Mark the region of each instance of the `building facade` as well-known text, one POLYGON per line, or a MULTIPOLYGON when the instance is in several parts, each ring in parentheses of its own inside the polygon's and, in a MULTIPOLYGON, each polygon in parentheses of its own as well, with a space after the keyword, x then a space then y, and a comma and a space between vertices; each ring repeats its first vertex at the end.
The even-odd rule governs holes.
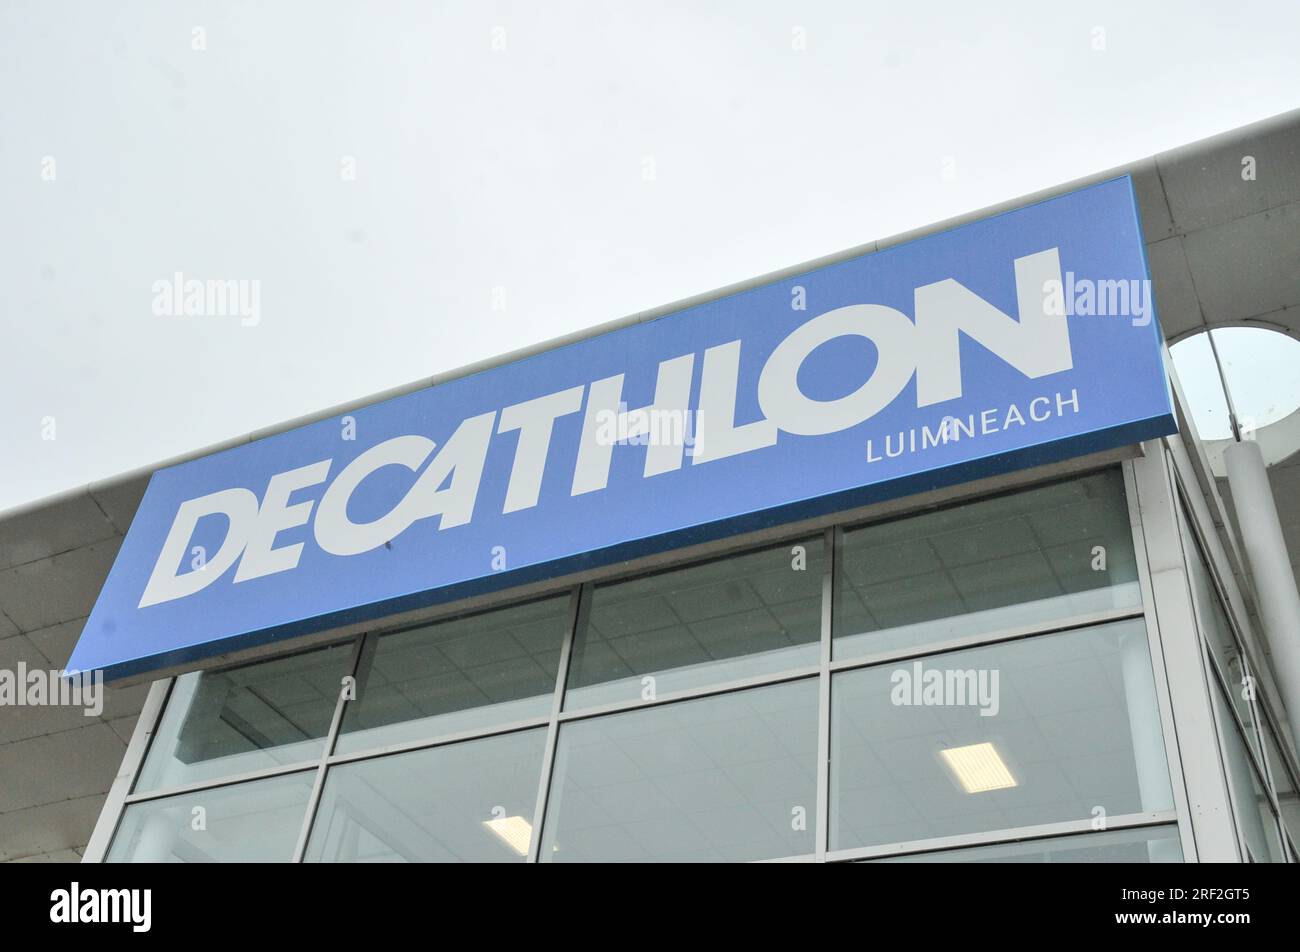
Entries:
POLYGON ((131 792, 111 799, 96 836, 107 860, 423 861, 978 860, 1164 862, 1216 858, 1282 862, 1296 858, 1295 765, 1270 691, 1242 692, 1255 669, 1234 609, 1240 598, 1204 511, 1197 513, 1194 474, 1176 437, 1123 461, 1082 460, 1035 478, 950 492, 875 519, 857 512, 826 525, 779 527, 734 549, 617 572, 527 597, 232 668, 189 673, 153 687, 125 771, 131 792), (356 696, 338 688, 350 675, 356 696))
MULTIPOLYGON (((1165 345, 1235 320, 1211 319, 1213 292, 1183 278, 1169 262, 1226 224, 1273 250, 1267 278, 1295 296, 1295 246, 1276 242, 1276 220, 1300 234, 1300 118, 1291 117, 1127 168, 1159 313, 1153 395, 1169 394, 1168 428, 1122 416, 1148 397, 1122 380, 1148 373, 1109 339, 1096 343, 1099 367, 1111 359, 1120 373, 1091 383, 1113 396, 1115 425, 1015 439, 992 456, 975 447, 1012 423, 1068 427, 1084 391, 1048 384, 1061 369, 990 363, 980 374, 1000 397, 995 423, 961 403, 936 431, 895 429, 864 450, 883 462, 956 448, 942 467, 922 461, 871 493, 821 473, 839 463, 785 434, 830 432, 790 416, 781 439, 796 448, 776 462, 758 454, 708 489, 709 506, 733 493, 745 518, 688 523, 645 470, 643 496, 611 498, 660 542, 628 536, 529 561, 533 537, 475 538, 447 564, 483 557, 482 586, 426 562, 429 598, 400 586, 403 523, 365 551, 322 524, 331 487, 316 499, 314 540, 332 556, 355 550, 377 579, 365 613, 311 562, 267 570, 277 581, 254 606, 226 612, 246 565, 224 562, 214 583, 138 561, 125 525, 94 589, 104 607, 130 571, 129 610, 174 604, 148 651, 125 647, 99 606, 82 625, 70 669, 116 669, 141 706, 83 852, 85 861, 445 862, 778 861, 961 862, 1294 862, 1300 859, 1300 771, 1293 727, 1297 631, 1286 622, 1297 592, 1289 559, 1280 585, 1262 529, 1244 532, 1237 505, 1269 518, 1293 553, 1287 461, 1272 450, 1275 434, 1233 431, 1240 451, 1201 438, 1165 345), (1199 165, 1236 176, 1243 147, 1270 158, 1282 192, 1263 198, 1234 182, 1236 210, 1175 203, 1175 171, 1199 165), (1263 446, 1258 467, 1231 481, 1222 463, 1263 446), (1004 372, 1047 382, 1023 395, 996 384, 1004 372), (1268 500, 1250 496, 1249 473, 1263 473, 1268 500), (177 618, 208 634, 176 640, 177 618), (782 505, 749 504, 762 490, 782 505)), ((594 341, 769 289, 784 297, 837 267, 959 233, 964 221, 865 248, 593 332, 594 341)), ((173 468, 181 500, 218 486, 193 475, 247 465, 246 442, 173 468)), ((1016 235, 1037 226, 1014 215, 1116 181, 1113 173, 970 218, 1000 221, 1016 235)), ((624 418, 611 451, 641 467, 661 444, 624 418)), ((586 540, 621 527, 620 517, 601 509, 590 526, 566 526, 567 512, 537 533, 586 540)), ((154 542, 175 534, 185 555, 202 530, 151 523, 150 495, 129 508, 154 542)), ((574 408, 575 500, 585 452, 576 421, 590 420, 597 381, 574 408)), ((354 418, 347 408, 264 436, 285 438, 354 418)), ((810 399, 809 415, 842 401, 861 377, 810 399)), ((343 498, 339 511, 346 529, 380 522, 380 510, 358 516, 343 498)), ((537 508, 537 492, 519 504, 512 470, 504 510, 537 508)), ((475 376, 468 373, 410 391, 418 396, 475 376)), ((437 492, 454 491, 453 471, 429 478, 437 492)), ((727 353, 700 349, 703 375, 727 353)), ((528 364, 532 354, 502 358, 503 373, 528 364)), ((1075 324, 1075 374, 1088 372, 1075 324)), ((667 389, 662 361, 653 406, 667 389)), ((10 518, 21 530, 41 509, 10 518)), ((279 553, 273 530, 260 555, 279 553)), ((1267 325, 1297 337, 1279 317, 1267 325)), ((381 511, 401 511, 400 492, 381 511)))

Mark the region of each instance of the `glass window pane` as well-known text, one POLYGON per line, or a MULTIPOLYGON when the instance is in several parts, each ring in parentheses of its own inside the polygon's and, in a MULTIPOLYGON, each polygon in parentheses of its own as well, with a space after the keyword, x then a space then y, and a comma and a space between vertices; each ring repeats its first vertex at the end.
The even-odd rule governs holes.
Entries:
POLYGON ((1074 615, 1141 604, 1135 559, 1121 471, 1114 469, 1073 480, 845 532, 836 575, 833 655, 847 658, 912 647, 1074 615))
POLYGON ((1300 800, 1295 782, 1284 760, 1275 735, 1271 727, 1266 725, 1265 732, 1267 743, 1270 772, 1272 776, 1272 785, 1278 803, 1283 824, 1293 841, 1300 843, 1300 800))
POLYGON ((539 728, 331 767, 304 859, 310 862, 523 862, 529 850, 547 729, 539 728))
POLYGON ((1181 863, 1183 859, 1177 826, 1161 827, 1088 833, 1020 842, 886 858, 874 862, 897 863, 1181 863))
POLYGON ((1064 821, 1138 813, 1173 809, 1165 753, 1143 621, 1139 619, 838 673, 832 682, 831 849, 871 846, 1064 821))
POLYGON ((817 680, 810 679, 566 723, 561 727, 541 852, 542 860, 569 862, 667 861, 745 861, 812 853, 816 817, 817 680))
POLYGON ((652 675, 654 696, 818 663, 824 549, 820 536, 779 546, 594 588, 574 645, 565 704, 566 710, 643 698, 647 690, 643 677, 652 675))
POLYGON ((126 810, 105 861, 112 862, 291 862, 316 774, 312 769, 288 775, 132 804, 126 810))
POLYGON ((319 759, 354 648, 353 641, 282 658, 216 671, 193 672, 178 677, 168 699, 166 708, 137 785, 139 792, 319 759))
POLYGON ((350 752, 396 743, 420 740, 550 715, 555 690, 561 646, 568 626, 570 596, 566 595, 449 620, 378 637, 371 657, 364 657, 358 675, 357 699, 347 704, 337 751, 350 752))
POLYGON ((1200 626, 1210 654, 1227 689, 1237 715, 1245 726, 1250 747, 1259 757, 1260 741, 1256 733, 1249 695, 1253 689, 1249 677, 1249 668, 1228 620, 1222 601, 1214 584, 1204 555, 1187 522, 1185 513, 1180 513, 1181 528, 1187 543, 1189 575, 1200 626))
POLYGON ((1252 757, 1243 740, 1240 730, 1229 710, 1221 689, 1212 690, 1218 722, 1220 738, 1230 790, 1248 861, 1263 863, 1284 862, 1279 832, 1272 808, 1252 757))

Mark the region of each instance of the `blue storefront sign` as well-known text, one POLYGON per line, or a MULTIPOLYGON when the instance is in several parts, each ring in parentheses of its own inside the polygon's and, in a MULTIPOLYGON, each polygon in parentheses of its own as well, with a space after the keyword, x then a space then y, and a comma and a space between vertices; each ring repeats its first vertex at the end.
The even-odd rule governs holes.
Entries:
POLYGON ((1122 178, 881 251, 783 279, 157 472, 150 484, 67 669, 103 669, 109 679, 192 663, 214 656, 686 545, 1172 433, 1175 425, 1131 182, 1122 178))

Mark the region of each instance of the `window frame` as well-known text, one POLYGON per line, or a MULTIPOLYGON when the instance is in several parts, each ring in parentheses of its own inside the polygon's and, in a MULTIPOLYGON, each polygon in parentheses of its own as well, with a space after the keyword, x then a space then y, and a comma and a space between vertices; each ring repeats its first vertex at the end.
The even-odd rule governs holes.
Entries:
MULTIPOLYGON (((354 645, 348 672, 354 680, 368 645, 386 634, 568 593, 569 616, 549 715, 345 753, 335 751, 346 703, 340 691, 320 762, 311 767, 317 773, 293 860, 300 863, 317 813, 326 776, 331 766, 544 726, 547 734, 528 862, 536 862, 552 782, 559 728, 567 722, 817 676, 818 680, 817 810, 814 854, 794 857, 774 857, 772 861, 836 861, 918 852, 1091 831, 1089 820, 1038 827, 1022 827, 893 845, 885 853, 876 848, 829 851, 830 692, 834 672, 1067 631, 1130 618, 1145 618, 1175 810, 1108 818, 1107 829, 1177 824, 1185 860, 1196 858, 1172 717, 1139 510, 1134 467, 1154 465, 1163 455, 1132 458, 1138 448, 1087 457, 780 526, 718 542, 691 547, 583 575, 536 584, 427 611, 418 618, 387 619, 364 632, 314 639, 297 650, 344 642, 354 645), (832 628, 836 569, 844 530, 1029 490, 1050 483, 1072 481, 1115 467, 1120 469, 1142 600, 1133 606, 1065 617, 907 648, 832 661, 832 628), (823 538, 820 657, 817 664, 661 694, 651 700, 630 700, 565 711, 563 702, 575 637, 594 584, 645 576, 809 538, 820 532, 823 538)), ((182 787, 135 792, 134 786, 175 677, 155 681, 87 852, 86 861, 103 861, 127 807, 138 802, 304 770, 302 764, 207 780, 182 787)))

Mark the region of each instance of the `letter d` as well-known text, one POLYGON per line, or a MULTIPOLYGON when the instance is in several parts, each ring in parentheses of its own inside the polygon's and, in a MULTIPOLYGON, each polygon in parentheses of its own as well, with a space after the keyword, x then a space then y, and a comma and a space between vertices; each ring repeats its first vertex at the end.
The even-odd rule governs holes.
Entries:
POLYGON ((194 594, 204 588, 231 567, 239 557, 256 522, 259 507, 256 495, 248 489, 232 488, 189 500, 180 505, 139 604, 140 608, 194 594), (218 552, 208 560, 204 568, 181 575, 176 573, 200 517, 223 512, 231 522, 218 552))

